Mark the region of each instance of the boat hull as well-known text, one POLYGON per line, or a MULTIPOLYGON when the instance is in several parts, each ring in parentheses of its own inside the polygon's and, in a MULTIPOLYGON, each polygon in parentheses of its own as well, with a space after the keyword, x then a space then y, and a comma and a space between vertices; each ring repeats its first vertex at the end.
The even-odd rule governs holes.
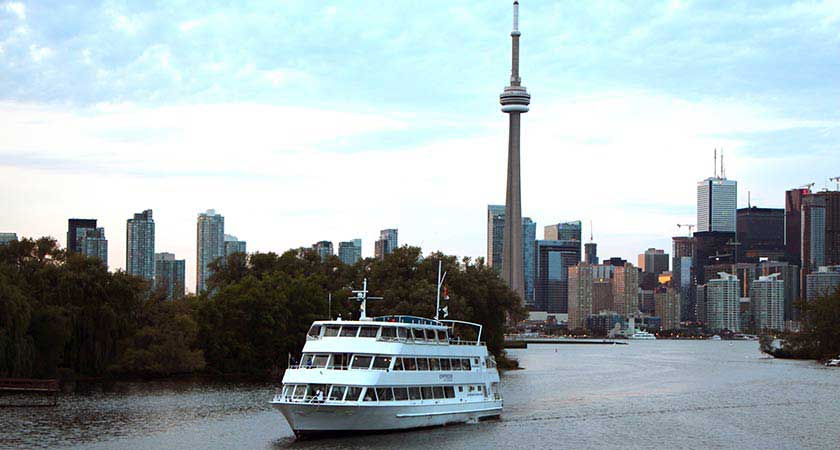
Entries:
POLYGON ((499 417, 502 411, 502 400, 491 401, 429 405, 392 405, 386 406, 349 404, 351 405, 274 402, 270 403, 281 412, 297 436, 307 436, 348 432, 378 432, 430 427, 459 423, 479 421, 499 417))

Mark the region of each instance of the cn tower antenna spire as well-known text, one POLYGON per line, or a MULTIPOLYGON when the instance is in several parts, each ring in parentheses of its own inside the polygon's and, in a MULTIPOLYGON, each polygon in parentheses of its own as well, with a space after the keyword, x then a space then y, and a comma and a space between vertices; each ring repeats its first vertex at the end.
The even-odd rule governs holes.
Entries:
POLYGON ((508 286, 524 300, 529 302, 534 299, 526 299, 524 278, 521 198, 520 153, 520 132, 521 114, 529 111, 530 96, 525 87, 521 85, 521 80, 519 72, 519 41, 521 34, 519 30, 519 1, 513 1, 513 29, 510 34, 512 39, 511 70, 510 83, 500 96, 501 110, 509 116, 509 130, 507 180, 503 242, 502 278, 507 282, 508 286))

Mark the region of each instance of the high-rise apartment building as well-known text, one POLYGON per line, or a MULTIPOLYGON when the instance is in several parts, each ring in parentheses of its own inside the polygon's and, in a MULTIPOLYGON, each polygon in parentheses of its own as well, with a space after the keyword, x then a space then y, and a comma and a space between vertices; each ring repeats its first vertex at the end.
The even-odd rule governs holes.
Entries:
POLYGON ((825 265, 840 265, 840 191, 822 191, 815 195, 825 198, 825 234, 824 249, 825 265))
POLYGON ((568 329, 573 330, 586 327, 588 315, 592 314, 593 294, 593 279, 591 267, 588 263, 581 263, 568 269, 568 329))
POLYGON ((487 248, 486 261, 487 265, 493 268, 497 273, 501 273, 503 249, 503 238, 505 218, 505 205, 487 205, 487 248))
POLYGON ((241 241, 235 236, 227 234, 224 234, 224 251, 225 257, 229 256, 235 253, 247 253, 247 245, 246 241, 241 241))
POLYGON ((378 259, 384 259, 385 255, 392 253, 398 246, 398 229, 384 229, 380 231, 380 238, 375 243, 375 257, 378 259))
POLYGON ((737 276, 722 271, 717 279, 710 279, 706 284, 706 290, 705 294, 706 300, 705 305, 707 324, 708 328, 715 331, 726 330, 737 332, 741 332, 740 313, 740 301, 739 290, 740 284, 737 276))
POLYGON ((580 263, 580 241, 536 240, 535 245, 535 281, 534 285, 535 303, 535 308, 552 313, 568 313, 568 269, 580 263))
POLYGON ((126 235, 126 272, 132 275, 140 276, 153 283, 155 274, 155 226, 151 209, 142 212, 134 214, 133 218, 127 220, 126 235))
POLYGON ((362 259, 362 239, 354 239, 350 241, 339 242, 338 255, 339 259, 345 264, 352 265, 362 259))
POLYGON ((750 292, 750 296, 751 313, 753 318, 755 330, 775 330, 780 331, 784 329, 784 314, 785 292, 784 281, 779 278, 779 273, 766 276, 761 276, 756 280, 751 283, 750 292))
POLYGON ((785 233, 785 210, 780 208, 760 208, 752 207, 737 209, 737 237, 741 247, 741 254, 746 258, 757 261, 761 258, 780 260, 784 257, 785 251, 784 237, 785 233))
POLYGON ((72 218, 68 220, 68 229, 66 241, 66 247, 67 251, 73 253, 80 253, 80 241, 84 236, 86 230, 93 230, 97 228, 97 219, 82 219, 72 218))
POLYGON ((545 240, 552 240, 575 241, 582 242, 582 225, 581 221, 571 221, 569 222, 562 222, 557 224, 549 225, 544 227, 544 236, 545 240))
POLYGON ((677 289, 669 287, 667 289, 658 291, 654 293, 655 303, 655 312, 661 321, 661 328, 664 330, 672 330, 680 328, 681 312, 681 292, 677 289))
POLYGON ((17 241, 18 239, 17 234, 12 232, 0 232, 0 245, 4 245, 9 243, 13 241, 17 241))
POLYGON ((800 270, 798 266, 786 262, 766 261, 759 264, 759 273, 763 276, 776 275, 777 279, 784 282, 784 321, 798 320, 798 313, 794 307, 794 302, 800 298, 800 270))
POLYGON ((801 213, 801 235, 800 239, 801 245, 802 269, 807 273, 815 270, 819 267, 825 265, 826 212, 826 201, 825 197, 814 194, 803 197, 801 213))
POLYGON ((615 312, 625 317, 629 317, 637 314, 638 310, 639 270, 631 264, 627 263, 623 266, 615 267, 613 277, 613 303, 615 312))
POLYGON ((312 245, 312 249, 318 254, 322 262, 327 260, 331 256, 333 256, 334 252, 333 245, 331 241, 319 241, 312 245))
POLYGON ((811 273, 806 276, 807 290, 806 298, 808 302, 814 301, 817 297, 828 296, 834 294, 840 286, 840 266, 824 266, 818 268, 817 271, 811 273))
POLYGON ((600 266, 594 266, 593 271, 592 300, 592 314, 599 313, 603 311, 614 311, 613 302, 613 289, 611 276, 603 277, 596 277, 594 269, 600 266))
MULTIPOLYGON (((530 217, 523 217, 521 231, 523 248, 521 253, 523 260, 524 303, 530 309, 535 309, 535 295, 534 291, 535 269, 535 256, 536 224, 530 217)), ((503 269, 503 235, 505 224, 505 207, 501 205, 488 205, 487 214, 487 264, 497 272, 501 274, 503 269)))
POLYGON ((206 290, 206 285, 211 273, 209 264, 219 258, 225 258, 224 229, 224 217, 216 212, 214 209, 210 209, 205 212, 198 215, 197 222, 197 282, 196 293, 200 293, 206 290))
POLYGON ((535 264, 535 254, 536 228, 536 223, 532 221, 529 217, 523 217, 522 224, 523 261, 525 302, 526 307, 531 308, 535 307, 534 300, 535 264))
POLYGON ((104 263, 107 269, 108 263, 108 242, 105 236, 104 228, 90 229, 85 229, 84 235, 79 242, 79 252, 89 257, 94 257, 99 259, 104 263))
POLYGON ((716 177, 711 177, 697 183, 697 232, 721 232, 736 233, 737 181, 716 177))
POLYGON ((167 300, 173 300, 183 298, 185 294, 185 260, 181 259, 176 259, 173 253, 155 253, 155 285, 157 289, 161 289, 165 292, 167 300))

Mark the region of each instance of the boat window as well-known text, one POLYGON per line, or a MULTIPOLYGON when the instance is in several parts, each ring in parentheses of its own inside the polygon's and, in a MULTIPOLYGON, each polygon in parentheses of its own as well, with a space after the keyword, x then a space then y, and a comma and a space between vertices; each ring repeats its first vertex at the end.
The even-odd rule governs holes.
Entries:
POLYGON ((414 358, 405 358, 404 356, 403 361, 404 370, 408 371, 412 371, 417 370, 416 362, 414 358))
POLYGON ((482 392, 482 387, 481 385, 477 385, 477 390, 480 392, 482 392))
POLYGON ((373 358, 372 356, 362 355, 355 355, 352 362, 351 367, 353 369, 369 369, 373 358))
POLYGON ((372 368, 378 370, 387 370, 390 366, 391 361, 391 357, 385 356, 377 356, 374 360, 372 368))
POLYGON ((397 335, 399 340, 405 340, 407 337, 407 329, 402 327, 398 327, 397 330, 397 335))
POLYGON ((442 386, 436 386, 433 388, 434 396, 437 399, 442 399, 446 398, 444 392, 444 390, 442 386))
POLYGON ((293 397, 298 399, 303 398, 306 394, 307 389, 308 385, 296 385, 294 390, 293 397))
POLYGON ((290 396, 291 392, 294 390, 294 386, 292 385, 285 385, 284 387, 283 385, 282 396, 282 397, 286 397, 290 396))
POLYGON ((328 368, 333 369, 343 370, 347 369, 349 363, 350 355, 342 353, 333 353, 330 362, 329 360, 328 368))
POLYGON ((391 389, 392 388, 387 387, 385 388, 376 388, 376 391, 378 398, 379 401, 392 401, 393 399, 393 395, 391 389))
POLYGON ((310 354, 304 354, 301 363, 301 367, 305 367, 307 368, 311 367, 313 363, 314 355, 310 354))
POLYGON ((416 329, 412 328, 411 331, 411 338, 416 341, 421 341, 425 340, 424 334, 422 329, 416 329))
POLYGON ((462 370, 471 370, 471 367, 470 360, 465 358, 466 359, 461 359, 461 366, 462 370))
POLYGON ((422 399, 419 387, 410 387, 408 388, 409 394, 409 398, 412 400, 420 400, 422 399))
POLYGON ((463 386, 458 386, 458 390, 459 392, 463 392, 463 386))
POLYGON ((379 328, 374 326, 362 326, 359 333, 359 337, 374 338, 376 337, 379 328))
POLYGON ((444 343, 448 341, 447 336, 447 334, 445 330, 437 330, 436 332, 438 341, 444 343))
POLYGON ((319 337, 321 332, 321 325, 313 325, 310 329, 308 333, 308 336, 313 337, 319 337))
POLYGON ((423 329, 426 341, 435 342, 435 335, 434 330, 427 329, 423 329))
POLYGON ((430 370, 435 371, 439 371, 440 369, 440 362, 439 358, 429 358, 429 360, 430 370))
POLYGON ((346 387, 335 385, 331 388, 329 396, 329 400, 337 401, 341 401, 343 399, 346 387))
POLYGON ((429 363, 427 358, 417 358, 417 370, 424 371, 428 371, 429 369, 429 363))
POLYGON ((328 354, 324 354, 320 355, 316 355, 313 359, 312 366, 319 368, 324 368, 327 364, 327 363, 329 356, 328 354))
POLYGON ((451 359, 450 362, 451 362, 452 370, 461 370, 461 360, 459 359, 451 359))
POLYGON ((343 326, 341 330, 340 335, 342 337, 355 337, 357 333, 359 327, 355 326, 343 326))
POLYGON ((362 388, 358 387, 347 387, 347 393, 345 397, 345 401, 358 401, 362 391, 362 388))
POLYGON ((471 392, 475 391, 473 390, 475 389, 473 385, 469 385, 468 387, 468 391, 471 392))
POLYGON ((376 389, 372 388, 365 388, 365 393, 363 397, 363 401, 369 402, 372 401, 377 401, 376 389))
POLYGON ((336 325, 331 325, 333 326, 327 326, 324 331, 324 336, 327 337, 332 337, 337 336, 339 335, 339 331, 341 327, 336 325))
POLYGON ((422 386, 421 389, 423 399, 425 400, 434 399, 433 395, 432 388, 428 386, 422 386))
POLYGON ((381 339, 385 339, 389 340, 396 339, 397 335, 397 328, 389 326, 385 326, 387 327, 382 327, 382 330, 380 335, 381 339))
POLYGON ((478 358, 473 358, 473 365, 477 367, 478 366, 480 365, 480 359, 478 358))
POLYGON ((447 358, 441 358, 440 360, 440 364, 441 370, 446 370, 444 371, 452 370, 451 367, 450 360, 447 358))
POLYGON ((408 389, 404 387, 395 387, 394 386, 393 391, 394 400, 400 401, 404 400, 408 400, 408 389))
POLYGON ((445 397, 448 398, 455 398, 455 392, 453 387, 451 386, 445 386, 444 389, 445 397))
POLYGON ((398 371, 402 371, 403 369, 404 371, 403 366, 402 358, 395 358, 394 366, 393 370, 398 371))

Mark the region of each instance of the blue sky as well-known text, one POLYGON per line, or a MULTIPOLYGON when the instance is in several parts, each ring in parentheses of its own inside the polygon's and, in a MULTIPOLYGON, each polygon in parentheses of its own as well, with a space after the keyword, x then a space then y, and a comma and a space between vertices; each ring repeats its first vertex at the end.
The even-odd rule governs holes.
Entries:
MULTIPOLYGON (((134 213, 152 207, 157 224, 157 248, 188 259, 188 286, 194 281, 196 213, 211 207, 225 215, 228 231, 248 241, 250 250, 281 250, 318 241, 363 238, 367 255, 380 228, 399 226, 402 242, 462 255, 481 256, 485 253, 485 205, 503 202, 507 119, 498 109, 498 95, 509 76, 511 7, 508 1, 314 2, 310 1, 234 2, 0 2, 0 231, 64 237, 67 217, 96 217, 107 228, 111 268, 124 267, 124 221, 134 213)), ((746 204, 747 190, 757 205, 782 207, 784 189, 815 181, 819 189, 840 172, 840 2, 592 2, 523 0, 521 8, 522 78, 532 95, 531 111, 523 118, 523 210, 541 226, 562 220, 592 220, 602 256, 632 257, 650 246, 669 249, 676 223, 694 223, 695 182, 712 174, 712 148, 724 148, 728 176, 739 181, 739 203, 746 204)))

